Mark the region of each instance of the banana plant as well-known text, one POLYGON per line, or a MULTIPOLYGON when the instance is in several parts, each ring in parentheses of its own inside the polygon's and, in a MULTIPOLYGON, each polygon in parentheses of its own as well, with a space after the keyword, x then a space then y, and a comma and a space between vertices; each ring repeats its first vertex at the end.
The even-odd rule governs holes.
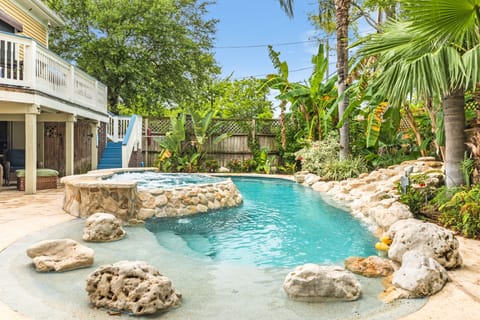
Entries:
POLYGON ((308 134, 307 139, 314 140, 316 136, 320 141, 324 136, 331 124, 331 115, 328 111, 336 101, 337 95, 336 84, 337 78, 333 77, 324 82, 325 75, 328 68, 328 60, 325 54, 324 45, 319 45, 318 53, 311 58, 314 65, 314 70, 307 84, 302 84, 296 83, 291 85, 291 89, 276 98, 288 100, 291 104, 292 110, 302 113, 307 124, 307 130, 308 134))
POLYGON ((185 121, 186 119, 185 114, 180 114, 178 117, 174 116, 170 117, 170 121, 172 129, 173 130, 166 133, 165 137, 155 139, 163 149, 159 156, 159 166, 160 168, 164 167, 163 162, 168 161, 171 165, 168 166, 175 168, 182 153, 182 144, 185 140, 185 121))
POLYGON ((271 45, 268 46, 269 56, 273 65, 278 73, 276 74, 269 74, 263 82, 259 89, 260 91, 266 87, 272 89, 277 90, 281 93, 275 97, 281 101, 279 106, 280 108, 281 138, 281 144, 284 151, 286 148, 286 138, 285 115, 286 107, 288 103, 288 100, 279 98, 291 90, 292 86, 288 79, 289 74, 289 70, 287 62, 280 60, 280 52, 275 51, 271 45))
POLYGON ((224 133, 220 134, 220 129, 221 123, 219 122, 213 124, 213 119, 216 114, 216 110, 195 110, 190 107, 189 112, 192 118, 195 140, 190 143, 196 147, 196 151, 198 154, 198 161, 202 161, 206 153, 205 147, 207 143, 211 140, 211 144, 215 145, 219 143, 232 135, 229 133, 224 133))

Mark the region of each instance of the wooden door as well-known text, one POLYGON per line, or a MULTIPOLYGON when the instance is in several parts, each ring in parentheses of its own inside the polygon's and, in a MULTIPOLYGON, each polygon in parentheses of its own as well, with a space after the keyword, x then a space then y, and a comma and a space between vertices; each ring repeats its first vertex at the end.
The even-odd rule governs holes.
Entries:
POLYGON ((60 174, 60 176, 65 176, 65 124, 58 122, 45 122, 44 139, 44 167, 57 170, 60 174))

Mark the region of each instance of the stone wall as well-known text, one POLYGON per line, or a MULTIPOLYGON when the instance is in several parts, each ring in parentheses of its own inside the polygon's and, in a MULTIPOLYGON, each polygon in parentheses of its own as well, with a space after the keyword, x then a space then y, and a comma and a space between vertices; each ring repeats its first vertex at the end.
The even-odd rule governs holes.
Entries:
POLYGON ((233 182, 229 179, 218 183, 186 186, 180 188, 166 189, 138 190, 136 182, 120 182, 103 179, 117 173, 128 171, 156 171, 151 168, 131 168, 127 169, 112 169, 92 171, 87 174, 64 177, 61 181, 65 185, 63 209, 72 215, 84 218, 98 212, 110 213, 124 221, 137 220, 143 220, 153 217, 168 217, 188 215, 205 212, 212 210, 240 205, 243 199, 233 182))

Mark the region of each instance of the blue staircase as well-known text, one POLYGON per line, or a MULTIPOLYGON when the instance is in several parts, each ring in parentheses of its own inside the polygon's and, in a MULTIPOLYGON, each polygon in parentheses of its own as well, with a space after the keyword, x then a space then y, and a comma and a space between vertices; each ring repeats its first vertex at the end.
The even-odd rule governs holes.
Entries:
POLYGON ((99 169, 122 168, 122 142, 108 142, 106 147, 100 160, 97 168, 99 169))

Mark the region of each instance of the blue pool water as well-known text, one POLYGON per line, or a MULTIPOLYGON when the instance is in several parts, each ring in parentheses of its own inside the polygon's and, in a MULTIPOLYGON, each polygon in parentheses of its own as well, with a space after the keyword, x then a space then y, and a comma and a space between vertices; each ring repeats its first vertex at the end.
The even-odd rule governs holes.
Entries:
POLYGON ((193 216, 177 218, 158 218, 147 221, 146 228, 154 233, 159 243, 168 249, 188 255, 202 256, 214 261, 229 262, 259 266, 294 266, 305 263, 340 263, 348 256, 367 256, 376 254, 374 247, 376 239, 362 224, 348 213, 325 203, 317 192, 298 184, 285 180, 242 177, 231 178, 243 196, 244 202, 242 206, 193 216))
POLYGON ((226 179, 218 177, 199 174, 169 173, 163 173, 151 171, 140 171, 136 172, 128 172, 115 174, 105 180, 119 181, 123 181, 127 182, 136 181, 138 189, 171 188, 180 187, 188 185, 199 184, 217 183, 226 179))

